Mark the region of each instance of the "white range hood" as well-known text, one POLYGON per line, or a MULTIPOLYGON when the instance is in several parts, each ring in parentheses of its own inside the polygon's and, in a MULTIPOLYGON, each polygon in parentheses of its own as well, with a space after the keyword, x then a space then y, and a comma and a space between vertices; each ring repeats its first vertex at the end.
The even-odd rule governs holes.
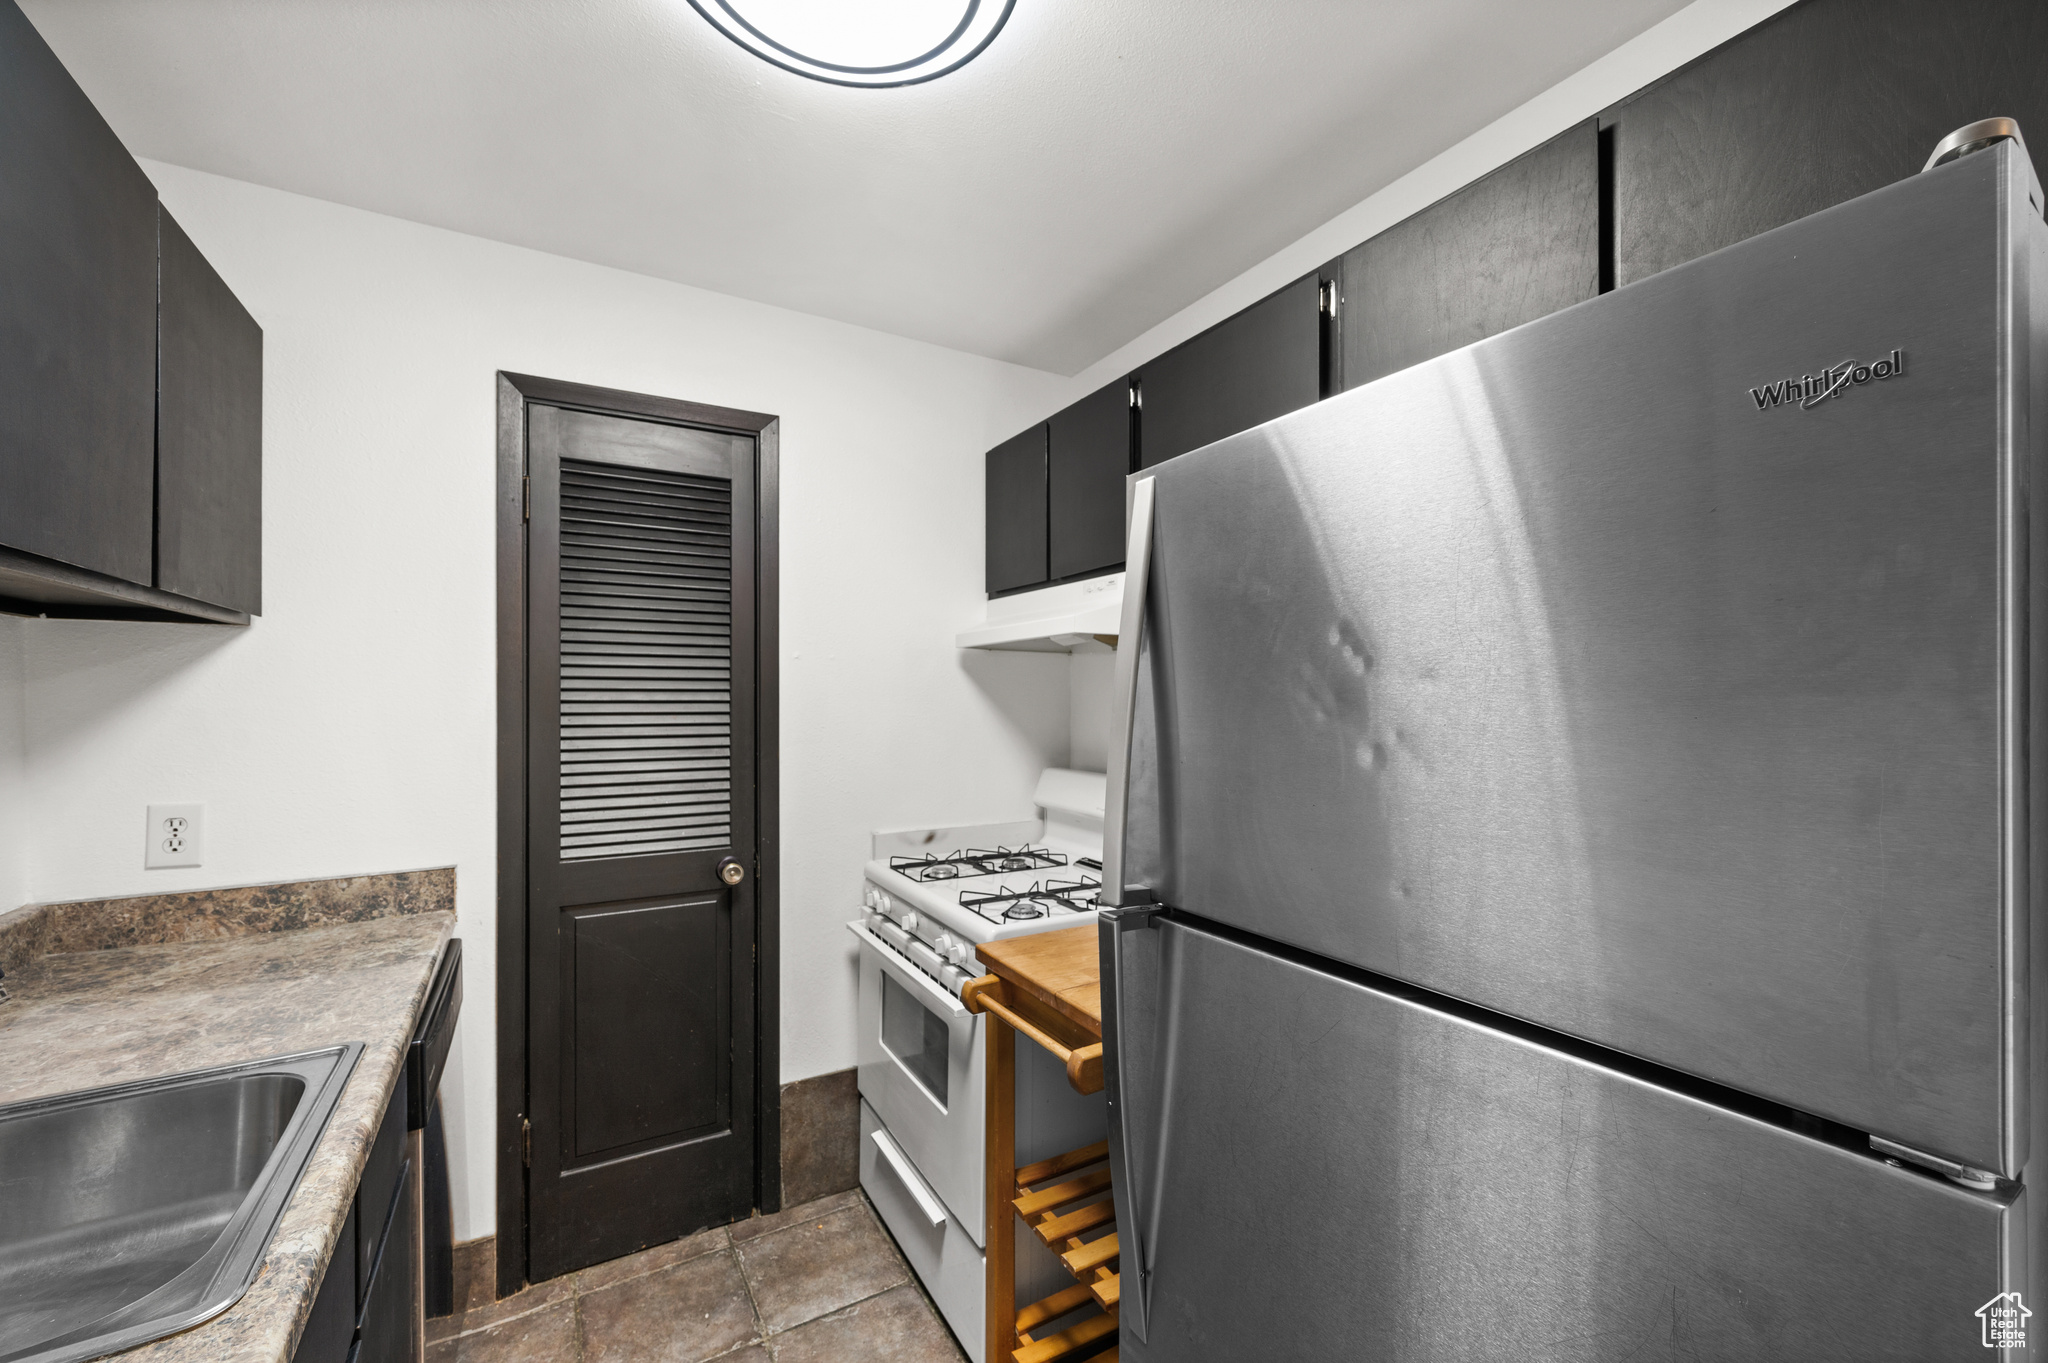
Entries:
POLYGON ((1124 574, 1119 572, 988 600, 985 621, 956 635, 958 647, 1058 653, 1096 642, 1113 646, 1120 625, 1124 574))

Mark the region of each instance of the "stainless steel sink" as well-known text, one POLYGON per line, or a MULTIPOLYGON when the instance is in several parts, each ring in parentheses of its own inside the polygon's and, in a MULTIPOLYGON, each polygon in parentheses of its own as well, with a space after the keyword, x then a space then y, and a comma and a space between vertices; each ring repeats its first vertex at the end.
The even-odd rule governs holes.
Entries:
POLYGON ((198 1324, 235 1303, 254 1280, 280 1217, 363 1049, 357 1044, 53 1097, 0 1108, 0 1363, 71 1363, 126 1349, 198 1324))

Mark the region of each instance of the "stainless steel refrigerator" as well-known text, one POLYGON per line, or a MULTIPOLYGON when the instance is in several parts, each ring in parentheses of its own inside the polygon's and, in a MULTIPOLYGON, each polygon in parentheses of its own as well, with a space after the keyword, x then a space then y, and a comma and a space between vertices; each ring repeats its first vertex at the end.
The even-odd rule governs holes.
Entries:
POLYGON ((1126 1360, 1974 1360, 2039 1308, 2043 1021, 2038 900, 2048 553, 2041 481, 2048 353, 2048 225, 2026 151, 2010 141, 1135 475, 1105 876, 1104 988, 1126 1360))

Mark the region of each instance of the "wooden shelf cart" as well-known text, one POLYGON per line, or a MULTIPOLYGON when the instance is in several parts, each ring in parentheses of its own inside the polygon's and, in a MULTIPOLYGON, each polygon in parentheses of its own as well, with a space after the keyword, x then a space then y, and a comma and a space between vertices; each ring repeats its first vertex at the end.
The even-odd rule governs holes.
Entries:
POLYGON ((1070 1084, 1086 1095, 1103 1087, 1100 989, 1096 927, 1090 925, 1018 938, 976 948, 988 974, 964 986, 963 1001, 969 1010, 985 1015, 987 1103, 986 1363, 1055 1363, 1086 1358, 1115 1363, 1119 1292, 1116 1228, 1105 1142, 1019 1168, 1015 1162, 1015 1041, 1019 1032, 1063 1060, 1070 1084), (1074 1285, 1020 1309, 1015 1302, 1015 1238, 1018 1220, 1052 1250, 1076 1280, 1074 1285), (1040 1328, 1083 1311, 1081 1319, 1042 1337, 1040 1328))

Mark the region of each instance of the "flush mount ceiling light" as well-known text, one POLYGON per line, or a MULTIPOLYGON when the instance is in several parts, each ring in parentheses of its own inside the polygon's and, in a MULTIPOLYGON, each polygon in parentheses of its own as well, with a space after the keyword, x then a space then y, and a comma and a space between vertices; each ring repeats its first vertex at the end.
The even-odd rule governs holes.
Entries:
POLYGON ((1015 0, 689 0, 695 9, 736 43, 778 67, 820 81, 850 86, 891 87, 928 81, 959 68, 985 49, 1004 25, 1015 0))

